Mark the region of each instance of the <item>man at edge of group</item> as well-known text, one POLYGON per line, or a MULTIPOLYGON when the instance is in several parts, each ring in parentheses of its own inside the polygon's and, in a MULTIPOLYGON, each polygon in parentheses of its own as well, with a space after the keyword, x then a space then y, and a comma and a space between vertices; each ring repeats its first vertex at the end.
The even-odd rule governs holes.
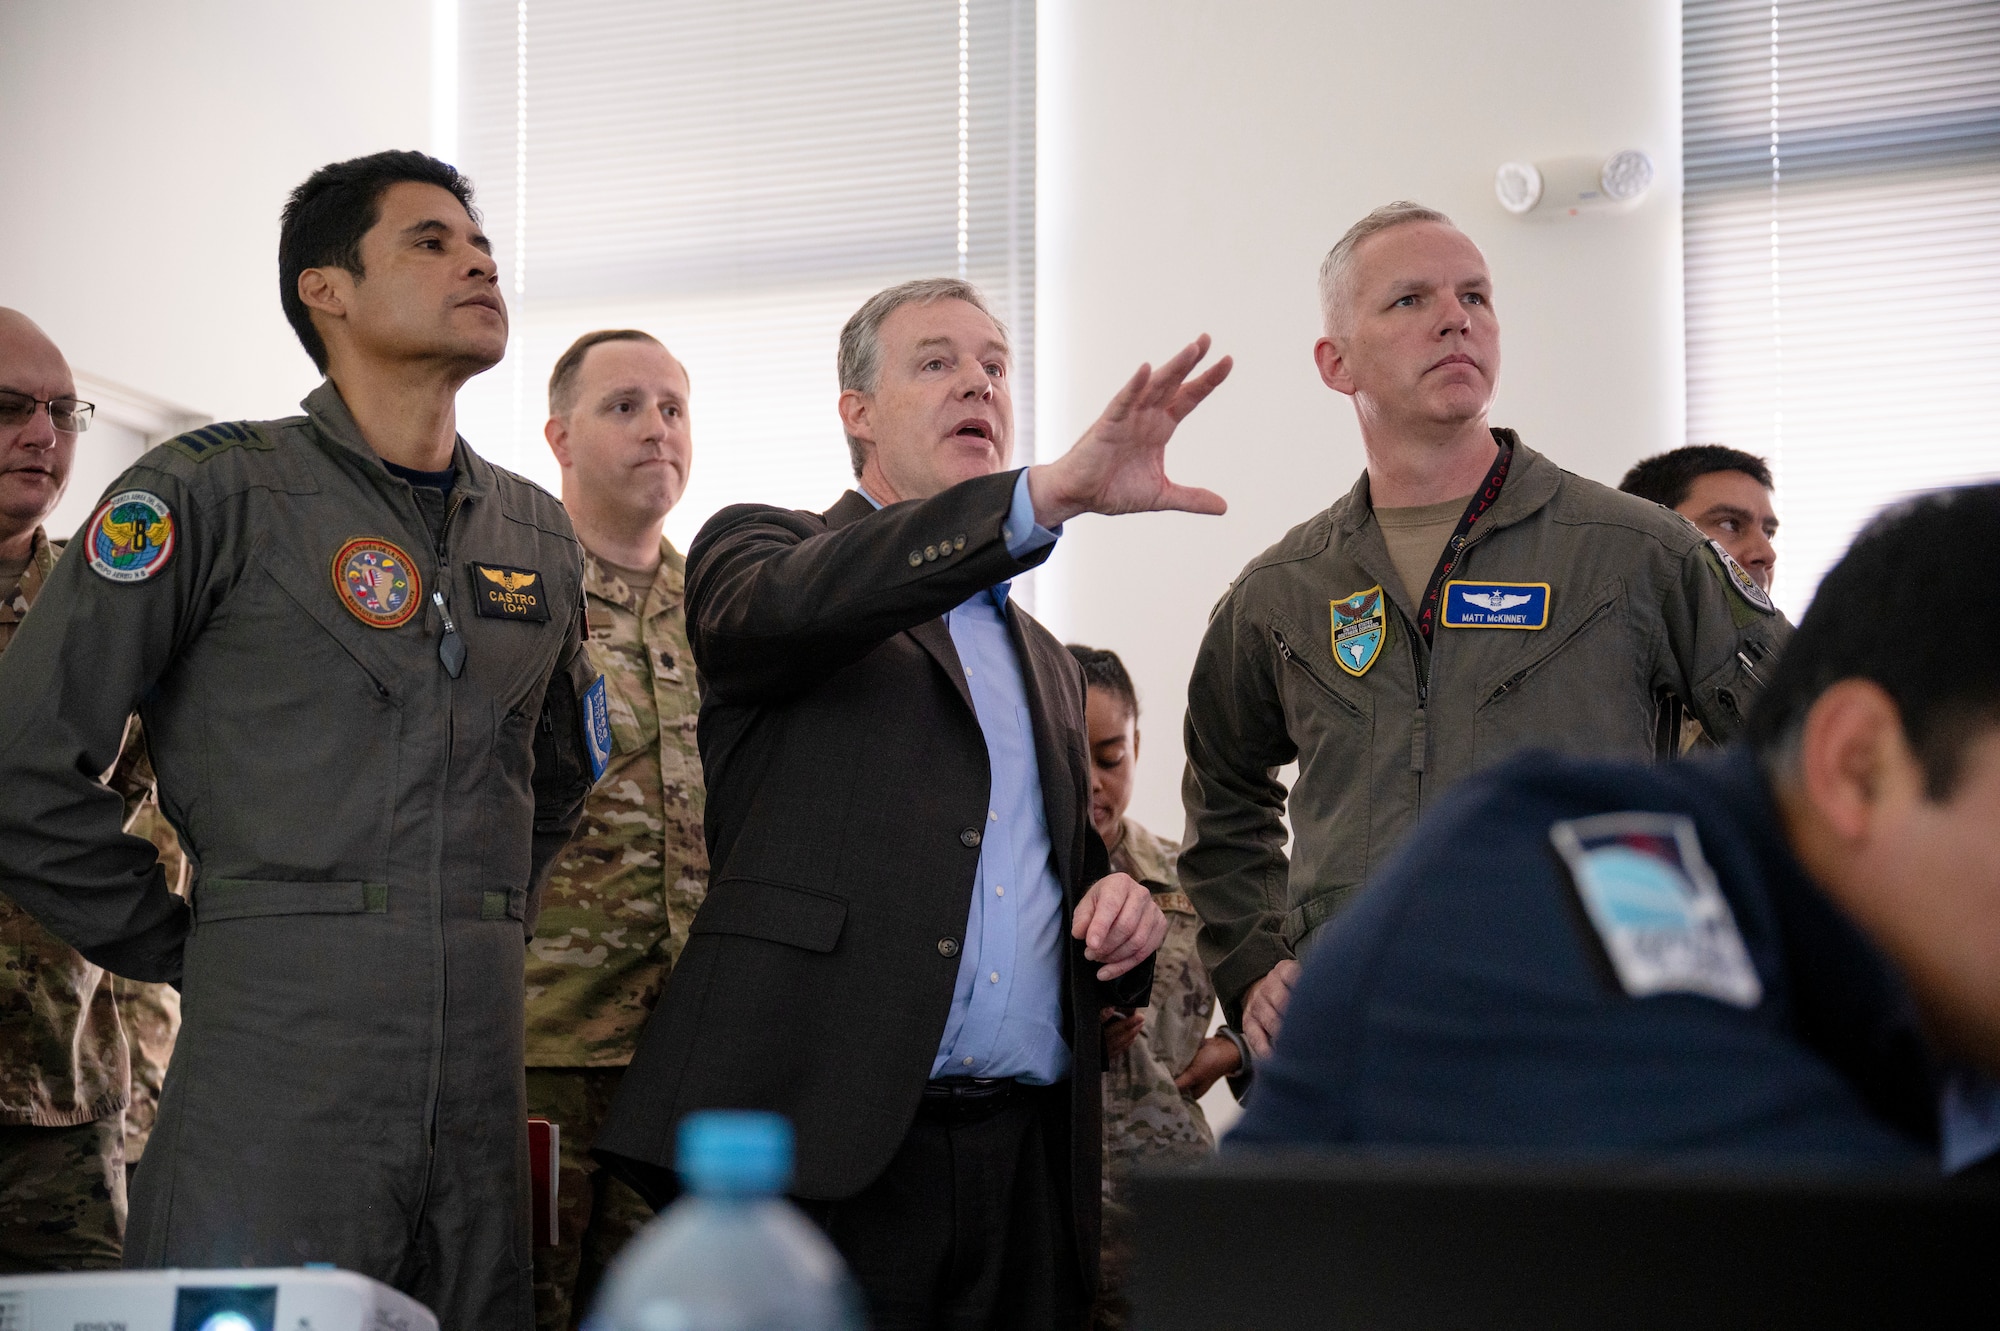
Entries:
MULTIPOLYGON (((1721 445, 1688 445, 1641 460, 1628 471, 1617 488, 1674 510, 1722 548, 1768 596, 1772 588, 1777 557, 1774 542, 1780 523, 1775 511, 1772 476, 1763 458, 1721 445)), ((1715 748, 1698 722, 1683 714, 1679 728, 1681 754, 1696 747, 1715 748)), ((1666 701, 1662 727, 1672 727, 1672 714, 1681 710, 1677 699, 1666 701)))
POLYGON ((527 1111, 559 1126, 557 1242, 535 1250, 538 1331, 569 1331, 586 1312, 605 1266, 654 1213, 634 1191, 596 1165, 588 1151, 701 903, 707 876, 701 771, 695 736, 699 700, 684 618, 684 561, 663 535, 664 519, 685 491, 692 455, 688 374, 652 335, 626 328, 585 333, 557 360, 550 378, 546 437, 561 469, 563 503, 583 548, 592 668, 605 679, 613 754, 585 806, 583 821, 550 872, 526 968, 527 1111))
POLYGON ((1009 597, 1010 580, 1047 559, 1065 520, 1086 512, 1223 511, 1220 497, 1167 480, 1163 451, 1176 426, 1228 373, 1228 359, 1195 376, 1205 337, 1156 370, 1142 366, 1070 452, 1055 462, 1012 471, 1011 359, 1006 334, 970 283, 938 278, 891 287, 866 301, 840 335, 839 410, 859 484, 824 514, 739 504, 712 517, 689 551, 688 622, 703 689, 700 739, 708 796, 709 893, 598 1141, 659 1198, 669 1190, 675 1123, 693 1108, 749 1106, 786 1113, 798 1132, 794 1193, 843 1254, 867 1295, 876 1328, 1077 1327, 1088 1313, 1099 1257, 1101 1008, 1142 1005, 1165 922, 1145 886, 1110 869, 1088 822, 1083 680, 1075 659, 1009 597))
POLYGON ((1877 518, 1825 578, 1739 741, 1720 754, 1660 766, 1527 753, 1468 780, 1432 810, 1355 906, 1332 924, 1306 964, 1276 1048, 1227 1147, 1364 1145, 1682 1162, 1708 1168, 1960 1169, 1990 1155, 2000 1134, 1951 1095, 1954 1085, 1988 1095, 2000 1068, 2000 649, 2000 594, 1986 564, 2000 525, 2000 484, 1924 495, 1877 518))
POLYGON ((1188 815, 1180 880, 1203 917, 1202 953, 1222 1001, 1258 1058, 1269 1053, 1305 948, 1404 840, 1422 808, 1452 783, 1525 747, 1630 757, 1672 750, 1673 734, 1661 734, 1662 697, 1675 697, 1720 740, 1735 736, 1789 629, 1756 582, 1676 516, 1567 472, 1487 420, 1501 361, 1492 283, 1481 251, 1441 213, 1406 201, 1375 210, 1344 234, 1320 268, 1324 334, 1313 347, 1322 381, 1354 402, 1368 465, 1351 492, 1249 563, 1214 610, 1190 680, 1183 796, 1188 815), (1288 792, 1275 773, 1296 759, 1299 774, 1288 792), (1288 861, 1283 814, 1295 833, 1288 861))
POLYGON ((1115 1331, 1130 1324, 1131 1222, 1121 1192, 1133 1169, 1144 1164, 1193 1164, 1213 1153, 1216 1139, 1198 1101, 1217 1080, 1247 1066, 1239 1035, 1225 1028, 1220 1035, 1208 1035, 1215 1009, 1215 994, 1197 953, 1198 915, 1176 882, 1177 844, 1151 832, 1128 814, 1141 739, 1137 690, 1116 652, 1072 643, 1068 647, 1084 670, 1090 762, 1090 819, 1109 852, 1111 867, 1146 885, 1169 925, 1156 956, 1151 1002, 1143 1012, 1107 1009, 1103 1092, 1104 1134, 1102 1277, 1094 1315, 1096 1331, 1115 1331))
POLYGON ((326 378, 294 419, 209 425, 152 450, 111 485, 0 664, 0 885, 91 960, 133 978, 181 982, 185 1017, 144 1164, 133 1179, 126 1265, 230 1268, 331 1262, 411 1292, 452 1328, 531 1328, 533 1319, 523 1075, 523 959, 543 874, 574 828, 601 748, 584 729, 601 698, 583 646, 581 557, 562 507, 541 489, 482 460, 454 432, 457 388, 502 358, 509 328, 492 255, 456 170, 415 152, 388 152, 322 167, 292 193, 280 222, 279 293, 292 328, 326 378), (121 802, 89 775, 110 765, 135 705, 142 716, 162 806, 198 870, 190 903, 169 892, 151 843, 123 834, 121 802))

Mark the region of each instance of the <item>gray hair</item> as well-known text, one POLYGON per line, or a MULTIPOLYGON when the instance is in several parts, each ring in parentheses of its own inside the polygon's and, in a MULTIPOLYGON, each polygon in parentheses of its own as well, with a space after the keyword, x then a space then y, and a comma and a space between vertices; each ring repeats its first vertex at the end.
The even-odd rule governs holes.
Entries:
POLYGON ((1429 222, 1455 227, 1450 218, 1439 211, 1411 201, 1400 200, 1376 208, 1351 226, 1327 254, 1319 269, 1318 287, 1324 330, 1330 337, 1340 323, 1336 316, 1345 311, 1352 298, 1351 284, 1354 254, 1360 243, 1379 233, 1408 223, 1429 222))
MULTIPOLYGON (((840 390, 873 393, 878 386, 881 367, 880 326, 896 309, 909 304, 929 304, 948 299, 962 300, 980 310, 994 323, 1004 345, 1008 340, 1007 330, 972 283, 956 278, 930 278, 908 281, 881 291, 868 299, 844 325, 839 340, 837 367, 840 390)), ((866 461, 866 443, 849 433, 846 437, 855 476, 859 477, 866 461)))

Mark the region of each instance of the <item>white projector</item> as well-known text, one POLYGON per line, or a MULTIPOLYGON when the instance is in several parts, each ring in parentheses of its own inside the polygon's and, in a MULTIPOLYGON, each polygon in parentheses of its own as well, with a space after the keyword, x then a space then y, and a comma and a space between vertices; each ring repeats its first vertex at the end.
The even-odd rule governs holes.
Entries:
POLYGON ((329 1267, 198 1270, 174 1269, 0 1276, 0 1331, 439 1331, 436 1317, 419 1302, 368 1277, 329 1267))

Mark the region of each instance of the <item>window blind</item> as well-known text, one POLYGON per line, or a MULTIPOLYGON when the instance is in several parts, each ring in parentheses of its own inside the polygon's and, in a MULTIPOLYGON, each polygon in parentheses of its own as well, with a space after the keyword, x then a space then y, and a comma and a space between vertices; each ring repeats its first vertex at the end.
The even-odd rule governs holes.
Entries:
POLYGON ((1683 15, 1684 212, 1688 437, 1765 454, 1773 464, 1781 519, 1776 597, 1795 616, 1867 518, 1900 495, 2000 474, 2000 157, 2000 0, 1684 0, 1683 15))
POLYGON ((979 284, 1012 334, 1018 462, 1032 460, 1034 241, 1034 0, 672 0, 459 0, 460 165, 473 179, 513 312, 515 340, 506 363, 469 384, 459 405, 463 433, 492 458, 554 487, 557 473, 542 438, 548 371, 572 338, 595 327, 635 326, 659 336, 690 369, 694 460, 689 490, 668 525, 681 548, 713 510, 746 499, 822 509, 853 480, 835 408, 837 331, 868 294, 905 278, 960 274, 979 284))

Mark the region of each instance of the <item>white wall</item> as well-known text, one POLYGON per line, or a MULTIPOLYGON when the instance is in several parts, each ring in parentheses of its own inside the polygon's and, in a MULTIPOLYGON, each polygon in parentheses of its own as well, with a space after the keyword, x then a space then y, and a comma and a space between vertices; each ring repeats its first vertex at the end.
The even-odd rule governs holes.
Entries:
POLYGON ((217 418, 289 415, 319 378, 279 311, 276 268, 277 218, 288 190, 326 162, 386 148, 426 146, 430 130, 430 10, 421 0, 126 0, 9 0, 0 7, 0 176, 9 182, 0 218, 0 304, 20 308, 49 332, 78 372, 117 382, 217 418))
POLYGON ((1341 232, 1374 205, 1409 197, 1447 211, 1485 250, 1495 275, 1505 360, 1494 418, 1577 472, 1612 483, 1639 456, 1683 443, 1679 177, 1679 6, 1670 0, 1528 0, 1483 5, 1421 0, 1218 4, 1211 0, 1043 0, 1040 18, 1038 453, 1051 458, 1079 434, 1140 360, 1159 361, 1201 330, 1238 359, 1234 376, 1184 425, 1168 455, 1172 475, 1220 491, 1232 505, 1224 519, 1169 515, 1075 521, 1040 580, 1038 612, 1061 636, 1119 650, 1134 671, 1146 710, 1135 816, 1164 835, 1180 835, 1181 722, 1186 683, 1208 610, 1246 560, 1349 489, 1364 465, 1350 403, 1319 384, 1309 353, 1319 327, 1313 287, 1318 262, 1341 232), (1660 179, 1635 213, 1550 224, 1509 217, 1493 200, 1492 173, 1503 160, 1613 151, 1631 145, 1654 155, 1660 179))

